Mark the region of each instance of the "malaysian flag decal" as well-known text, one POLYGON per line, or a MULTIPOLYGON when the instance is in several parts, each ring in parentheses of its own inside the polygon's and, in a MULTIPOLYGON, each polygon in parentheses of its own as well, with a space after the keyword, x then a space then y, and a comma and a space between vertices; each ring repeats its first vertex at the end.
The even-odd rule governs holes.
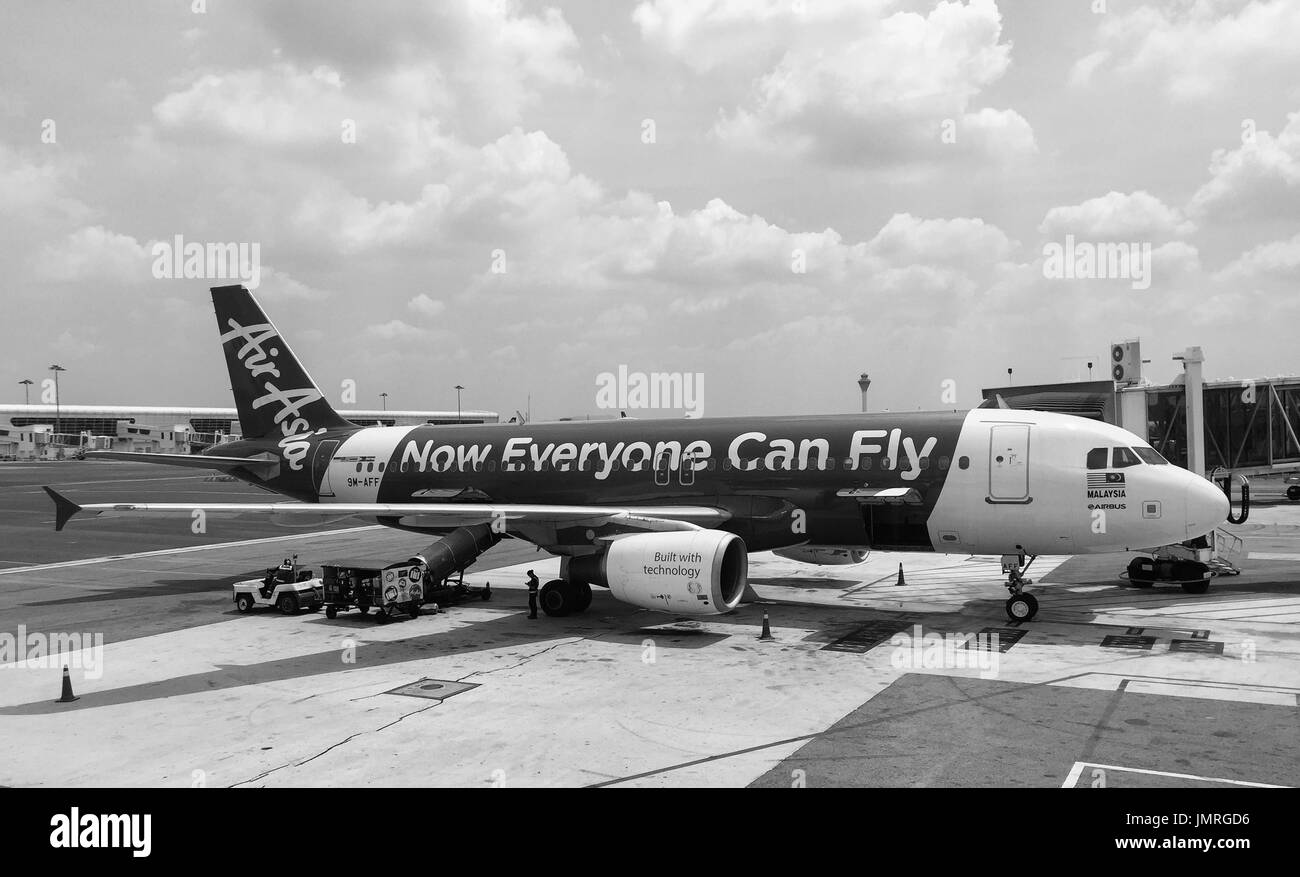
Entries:
POLYGON ((1100 489, 1125 484, 1125 477, 1124 473, 1116 472, 1107 472, 1103 473, 1087 473, 1087 489, 1100 489))

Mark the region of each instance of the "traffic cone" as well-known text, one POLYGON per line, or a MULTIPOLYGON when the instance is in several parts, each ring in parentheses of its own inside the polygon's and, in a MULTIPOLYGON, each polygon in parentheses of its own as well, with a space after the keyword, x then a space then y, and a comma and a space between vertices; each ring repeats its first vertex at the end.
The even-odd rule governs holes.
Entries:
POLYGON ((771 633, 768 613, 765 610, 763 617, 762 631, 760 635, 759 639, 765 641, 774 639, 771 633))
POLYGON ((898 578, 895 586, 903 586, 906 584, 904 578, 903 567, 901 563, 899 565, 898 578))
POLYGON ((66 703, 73 702, 80 699, 74 695, 70 676, 69 669, 66 665, 63 669, 62 680, 62 693, 60 699, 56 703, 66 703))

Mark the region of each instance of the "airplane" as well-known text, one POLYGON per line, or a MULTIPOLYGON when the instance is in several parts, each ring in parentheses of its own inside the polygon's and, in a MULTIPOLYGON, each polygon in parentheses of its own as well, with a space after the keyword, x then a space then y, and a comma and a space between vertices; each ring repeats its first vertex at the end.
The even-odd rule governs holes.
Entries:
POLYGON ((242 438, 192 455, 92 451, 86 456, 214 469, 281 495, 284 501, 245 503, 112 503, 79 505, 50 489, 58 531, 75 515, 168 515, 269 513, 276 522, 295 524, 354 518, 444 539, 440 556, 473 557, 505 536, 525 540, 561 558, 561 576, 542 587, 539 603, 549 616, 585 611, 595 585, 638 607, 689 615, 723 614, 738 606, 746 589, 749 552, 768 551, 809 563, 857 563, 871 550, 1003 556, 1009 618, 1030 621, 1039 609, 1023 574, 1036 556, 1119 553, 1172 545, 1207 535, 1229 515, 1228 497, 1210 481, 1169 463, 1146 442, 1117 426, 1064 414, 995 408, 960 411, 469 425, 357 426, 337 414, 248 289, 226 285, 210 289, 241 427, 242 438))

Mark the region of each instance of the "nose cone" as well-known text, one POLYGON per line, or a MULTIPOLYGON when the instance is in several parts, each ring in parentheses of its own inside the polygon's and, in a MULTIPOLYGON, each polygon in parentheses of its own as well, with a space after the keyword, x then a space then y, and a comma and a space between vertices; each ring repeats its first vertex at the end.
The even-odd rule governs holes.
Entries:
POLYGON ((1189 480, 1185 495, 1186 507, 1187 534, 1189 538, 1194 538, 1209 532, 1225 521, 1230 511, 1229 500, 1221 488, 1210 481, 1193 475, 1189 480))

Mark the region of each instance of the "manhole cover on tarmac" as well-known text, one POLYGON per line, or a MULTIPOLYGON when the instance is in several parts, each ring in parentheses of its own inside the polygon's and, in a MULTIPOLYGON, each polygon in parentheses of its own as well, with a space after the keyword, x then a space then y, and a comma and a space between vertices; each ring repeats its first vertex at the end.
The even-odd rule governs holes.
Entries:
POLYGON ((422 679, 416 682, 401 686, 386 692, 388 694, 408 696, 436 700, 444 700, 455 695, 479 687, 475 684, 431 679, 422 679))
POLYGON ((1107 635, 1100 645, 1105 648, 1115 648, 1135 650, 1150 650, 1156 641, 1156 637, 1148 636, 1122 635, 1107 635))
POLYGON ((1213 654, 1219 655, 1223 654, 1224 642, 1194 639, 1173 639, 1170 644, 1170 652, 1179 652, 1213 654))

